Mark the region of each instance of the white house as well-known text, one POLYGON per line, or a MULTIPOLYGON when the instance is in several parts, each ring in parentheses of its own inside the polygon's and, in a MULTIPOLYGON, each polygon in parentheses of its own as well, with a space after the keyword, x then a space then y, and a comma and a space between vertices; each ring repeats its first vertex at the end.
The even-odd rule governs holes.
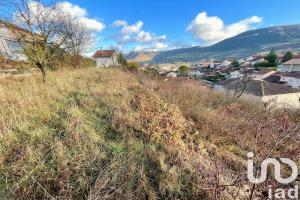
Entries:
POLYGON ((13 30, 25 33, 25 35, 28 34, 28 31, 22 29, 15 26, 15 25, 7 23, 7 22, 0 21, 0 55, 8 59, 13 60, 19 61, 23 61, 27 60, 22 48, 15 37, 14 34, 13 30))
POLYGON ((204 73, 203 73, 198 70, 191 70, 189 73, 190 77, 191 76, 199 77, 204 75, 204 73))
POLYGON ((243 75, 239 70, 235 70, 235 71, 230 72, 229 79, 232 79, 242 77, 243 75))
POLYGON ((96 61, 97 62, 97 66, 98 68, 103 67, 109 67, 114 66, 118 64, 117 61, 117 54, 115 50, 98 50, 93 56, 93 57, 96 61))
POLYGON ((300 72, 300 59, 292 59, 278 66, 277 71, 280 72, 300 72))
POLYGON ((171 78, 176 78, 177 77, 177 73, 175 72, 170 72, 165 76, 171 78))
POLYGON ((294 88, 300 88, 300 72, 278 72, 275 74, 273 74, 280 77, 280 82, 285 83, 291 87, 294 88))
POLYGON ((247 100, 253 102, 262 103, 267 106, 282 107, 287 107, 300 108, 300 90, 290 87, 284 84, 274 83, 262 80, 251 80, 245 83, 240 77, 235 79, 229 79, 215 84, 214 89, 217 92, 222 93, 228 95, 232 95, 236 92, 244 91, 241 97, 242 99, 247 100))

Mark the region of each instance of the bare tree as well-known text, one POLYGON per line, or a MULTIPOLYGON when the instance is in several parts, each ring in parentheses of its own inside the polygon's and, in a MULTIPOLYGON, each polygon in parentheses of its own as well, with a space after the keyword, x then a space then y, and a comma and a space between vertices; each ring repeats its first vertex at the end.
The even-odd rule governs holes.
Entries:
POLYGON ((76 68, 81 64, 82 58, 81 54, 88 46, 91 42, 92 41, 92 37, 91 33, 84 24, 79 21, 78 19, 74 19, 70 16, 66 16, 65 20, 66 24, 67 31, 69 36, 66 40, 65 43, 65 48, 70 57, 71 64, 76 68))
POLYGON ((29 61, 33 64, 41 71, 44 83, 46 80, 46 67, 50 65, 61 52, 63 45, 69 36, 69 33, 66 28, 65 17, 61 14, 60 10, 60 6, 58 3, 46 4, 40 0, 35 1, 25 0, 20 0, 15 6, 16 13, 14 18, 15 22, 21 29, 17 29, 14 32, 16 38, 19 43, 27 56, 29 61))
POLYGON ((247 88, 248 84, 251 80, 251 77, 247 75, 245 75, 245 76, 241 78, 241 80, 236 83, 235 86, 233 94, 232 101, 230 102, 235 102, 243 95, 247 88))

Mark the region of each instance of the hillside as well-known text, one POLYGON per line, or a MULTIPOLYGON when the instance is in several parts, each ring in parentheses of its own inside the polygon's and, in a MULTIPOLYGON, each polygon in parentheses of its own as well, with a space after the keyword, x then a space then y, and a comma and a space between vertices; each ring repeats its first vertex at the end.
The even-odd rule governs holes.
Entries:
POLYGON ((183 61, 187 62, 198 61, 202 59, 214 58, 215 59, 223 59, 227 57, 236 57, 238 58, 248 56, 252 54, 264 51, 268 51, 272 49, 276 50, 280 50, 295 49, 300 50, 300 25, 290 25, 288 26, 282 26, 260 29, 248 31, 240 34, 236 36, 225 40, 211 46, 205 47, 196 47, 180 49, 162 52, 153 58, 152 62, 172 62, 183 61))
POLYGON ((140 52, 133 51, 126 55, 126 59, 129 61, 142 62, 148 62, 152 60, 155 56, 159 54, 159 52, 147 51, 138 51, 140 52))
POLYGON ((214 93, 195 81, 166 81, 158 77, 152 78, 140 72, 135 73, 117 69, 100 69, 89 68, 83 69, 49 72, 48 81, 43 85, 39 75, 20 79, 8 79, 0 80, 0 199, 142 199, 217 199, 248 199, 252 187, 255 197, 260 196, 264 188, 258 186, 254 187, 246 181, 246 153, 255 150, 259 159, 264 158, 272 149, 272 155, 280 157, 299 155, 299 136, 295 134, 292 140, 286 136, 297 132, 299 118, 297 113, 282 111, 267 111, 258 105, 254 105, 243 102, 231 102, 225 97, 214 93))

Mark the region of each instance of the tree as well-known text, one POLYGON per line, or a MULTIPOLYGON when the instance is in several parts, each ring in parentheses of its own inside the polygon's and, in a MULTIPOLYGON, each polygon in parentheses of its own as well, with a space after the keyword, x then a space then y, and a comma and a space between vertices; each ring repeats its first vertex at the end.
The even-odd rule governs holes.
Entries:
POLYGON ((140 69, 140 64, 137 62, 129 62, 127 66, 126 64, 127 69, 129 69, 131 71, 137 71, 138 69, 139 67, 140 69))
POLYGON ((65 16, 66 31, 68 36, 65 41, 64 43, 65 51, 69 54, 71 63, 74 68, 77 68, 81 63, 83 59, 81 55, 84 50, 85 49, 86 49, 91 42, 92 40, 91 32, 87 29, 87 27, 77 19, 75 19, 70 16, 65 16))
POLYGON ((274 50, 272 50, 269 54, 265 56, 265 60, 267 60, 269 67, 276 67, 278 63, 278 58, 274 50))
POLYGON ((286 52, 282 60, 282 62, 286 62, 292 59, 294 55, 292 51, 287 51, 289 52, 286 52))
POLYGON ((179 74, 182 75, 186 76, 187 75, 189 71, 189 67, 185 65, 183 65, 179 67, 179 74))
POLYGON ((119 53, 117 59, 118 63, 122 65, 123 66, 127 66, 128 64, 128 63, 125 57, 122 53, 119 53))
POLYGON ((233 60, 231 64, 231 66, 235 68, 239 68, 240 64, 238 61, 239 60, 233 60))
POLYGON ((14 18, 15 22, 23 31, 15 30, 14 35, 27 56, 29 61, 33 64, 40 70, 42 74, 43 82, 47 81, 46 80, 46 68, 49 67, 56 57, 58 57, 62 51, 63 46, 70 35, 69 34, 64 14, 61 13, 60 4, 56 3, 47 5, 40 0, 35 1, 25 0, 21 0, 15 4, 16 13, 14 18))

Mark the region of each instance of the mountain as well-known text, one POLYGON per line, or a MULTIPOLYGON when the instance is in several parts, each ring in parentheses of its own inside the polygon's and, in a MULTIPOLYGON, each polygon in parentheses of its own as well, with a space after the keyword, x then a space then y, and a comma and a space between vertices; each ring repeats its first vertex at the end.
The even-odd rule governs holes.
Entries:
POLYGON ((158 54, 152 59, 152 62, 160 63, 171 62, 176 62, 180 61, 189 62, 198 61, 202 59, 207 59, 211 58, 218 59, 223 59, 229 57, 234 57, 239 58, 251 55, 260 52, 264 51, 268 51, 272 49, 277 50, 281 50, 292 49, 296 50, 300 49, 300 24, 298 25, 293 25, 273 27, 254 30, 248 31, 240 34, 231 38, 226 39, 218 43, 211 46, 205 47, 195 47, 165 51, 158 54))
POLYGON ((129 61, 142 62, 146 62, 151 61, 154 57, 160 53, 161 52, 147 51, 132 51, 134 52, 130 52, 127 56, 126 54, 126 59, 129 61))

